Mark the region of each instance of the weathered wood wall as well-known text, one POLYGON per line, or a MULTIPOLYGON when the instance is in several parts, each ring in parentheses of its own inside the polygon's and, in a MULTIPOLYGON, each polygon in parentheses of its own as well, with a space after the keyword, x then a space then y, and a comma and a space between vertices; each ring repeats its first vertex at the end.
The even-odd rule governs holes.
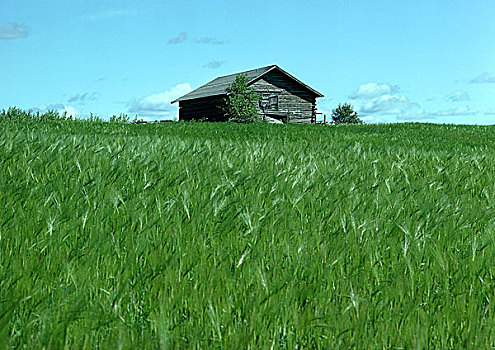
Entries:
MULTIPOLYGON (((261 78, 250 85, 257 93, 269 95, 273 94, 278 96, 278 113, 288 113, 290 123, 310 123, 315 121, 316 96, 309 91, 303 88, 302 86, 278 71, 274 70, 262 76, 261 78)), ((262 113, 261 107, 258 113, 262 113)))

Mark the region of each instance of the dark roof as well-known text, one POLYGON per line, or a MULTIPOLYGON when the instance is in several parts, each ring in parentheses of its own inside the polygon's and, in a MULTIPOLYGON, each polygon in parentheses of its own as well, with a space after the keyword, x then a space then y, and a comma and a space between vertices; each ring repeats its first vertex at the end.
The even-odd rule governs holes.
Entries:
POLYGON ((180 101, 189 100, 207 97, 227 94, 227 90, 234 81, 237 75, 246 74, 248 79, 248 85, 254 82, 270 71, 276 69, 301 85, 313 93, 318 97, 323 97, 323 95, 300 81, 276 65, 268 66, 246 71, 220 77, 217 78, 182 96, 171 102, 172 103, 180 101))

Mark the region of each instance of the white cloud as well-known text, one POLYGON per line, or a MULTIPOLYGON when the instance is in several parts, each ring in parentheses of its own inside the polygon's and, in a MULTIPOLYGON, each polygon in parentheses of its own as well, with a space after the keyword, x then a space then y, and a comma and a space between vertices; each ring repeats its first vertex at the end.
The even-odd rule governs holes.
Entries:
POLYGON ((428 113, 421 109, 419 110, 406 111, 396 116, 398 120, 418 120, 431 119, 435 119, 439 117, 465 116, 471 116, 477 114, 467 106, 464 107, 460 107, 451 109, 441 110, 436 112, 432 112, 428 113))
POLYGON ((80 111, 79 111, 75 108, 74 107, 62 104, 58 103, 60 104, 51 104, 47 105, 43 104, 35 108, 31 108, 30 110, 35 113, 38 112, 42 114, 47 112, 50 111, 48 110, 57 112, 60 114, 64 114, 65 112, 67 117, 71 116, 74 118, 79 118, 81 115, 80 111))
POLYGON ((67 118, 68 117, 79 118, 81 114, 78 110, 73 107, 69 106, 64 106, 64 110, 59 112, 66 113, 67 118))
POLYGON ((430 114, 434 116, 463 116, 474 115, 475 113, 476 112, 469 110, 471 109, 467 106, 463 107, 460 107, 452 109, 442 110, 435 112, 430 114))
POLYGON ((379 97, 385 95, 389 95, 398 92, 399 88, 397 86, 393 86, 386 83, 374 83, 373 82, 369 83, 360 85, 356 91, 349 98, 356 99, 370 99, 379 97))
POLYGON ((459 90, 452 94, 445 96, 445 100, 452 102, 466 101, 470 100, 470 96, 469 96, 468 92, 459 90))
POLYGON ((160 119, 170 119, 177 115, 178 108, 177 105, 172 105, 171 102, 177 98, 191 91, 191 87, 187 82, 182 84, 179 84, 165 92, 153 94, 134 100, 129 103, 129 113, 137 114, 139 118, 142 117, 146 117, 160 119))
POLYGON ((360 117, 360 118, 363 122, 368 124, 371 123, 382 123, 386 122, 386 121, 380 118, 378 118, 370 115, 368 116, 360 117))
POLYGON ((434 119, 435 117, 436 116, 429 113, 427 113, 422 109, 412 109, 414 110, 409 110, 403 111, 395 117, 398 120, 413 121, 429 119, 434 119))
POLYGON ((378 97, 366 102, 359 107, 359 112, 365 114, 401 114, 408 111, 419 110, 421 109, 419 104, 412 102, 404 95, 390 95, 389 94, 378 97))
POLYGON ((412 121, 417 120, 432 119, 436 116, 426 113, 418 103, 412 101, 405 95, 396 93, 401 89, 396 85, 392 85, 385 83, 373 83, 361 84, 349 98, 356 99, 356 108, 362 120, 369 123, 375 123, 386 122, 385 116, 394 116, 398 120, 407 120, 412 121))
POLYGON ((187 33, 185 32, 181 32, 183 33, 179 33, 176 37, 169 39, 170 40, 166 43, 169 45, 178 44, 182 43, 187 40, 187 33))
POLYGON ((495 108, 491 108, 493 109, 489 109, 485 111, 485 115, 495 115, 495 108))
MULTIPOLYGON (((369 122, 379 122, 378 120, 383 121, 387 119, 387 116, 395 116, 396 120, 412 121, 416 121, 428 119, 435 119, 440 117, 459 116, 471 116, 477 114, 467 106, 430 112, 425 111, 419 103, 412 101, 404 94, 397 94, 391 93, 399 90, 398 86, 394 86, 384 83, 380 84, 374 83, 367 83, 359 86, 355 93, 350 97, 356 100, 356 109, 363 120, 369 122)), ((466 101, 470 100, 469 94, 465 91, 458 90, 452 94, 445 96, 445 100, 452 102, 466 101)))
POLYGON ((468 82, 478 84, 489 83, 495 83, 495 75, 487 72, 485 72, 473 78, 468 82))
POLYGON ((376 119, 382 119, 383 116, 395 116, 397 120, 404 120, 411 121, 429 119, 434 119, 436 115, 425 112, 423 108, 417 103, 412 101, 405 95, 393 95, 387 94, 371 99, 359 104, 357 108, 358 112, 363 120, 370 116, 376 119))
POLYGON ((21 24, 15 23, 5 23, 4 25, 0 26, 0 39, 12 39, 23 38, 28 36, 28 31, 27 27, 21 24))

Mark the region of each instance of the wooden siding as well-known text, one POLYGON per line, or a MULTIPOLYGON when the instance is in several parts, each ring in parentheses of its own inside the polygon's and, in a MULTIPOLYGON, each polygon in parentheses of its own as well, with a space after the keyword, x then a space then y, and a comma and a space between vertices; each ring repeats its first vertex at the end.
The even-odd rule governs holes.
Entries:
MULTIPOLYGON (((297 83, 278 71, 271 71, 260 78, 250 85, 255 91, 261 94, 269 95, 273 94, 278 96, 278 110, 274 113, 279 115, 286 114, 290 123, 310 123, 314 122, 315 116, 316 100, 316 96, 297 83)), ((265 110, 267 115, 271 115, 272 110, 265 110)), ((258 113, 263 114, 262 110, 258 105, 258 113)))

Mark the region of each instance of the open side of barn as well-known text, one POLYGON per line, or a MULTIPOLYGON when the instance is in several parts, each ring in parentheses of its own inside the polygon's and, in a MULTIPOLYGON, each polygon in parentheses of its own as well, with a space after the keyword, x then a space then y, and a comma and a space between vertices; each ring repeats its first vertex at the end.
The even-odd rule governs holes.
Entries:
POLYGON ((259 103, 256 108, 262 119, 277 121, 285 123, 316 123, 316 98, 324 96, 322 94, 311 88, 277 66, 273 65, 217 78, 185 95, 173 101, 179 103, 179 120, 189 121, 194 120, 221 121, 229 120, 224 114, 222 108, 228 89, 237 75, 244 74, 248 76, 248 86, 254 89, 260 96, 259 103))
POLYGON ((179 120, 186 121, 200 120, 213 121, 225 121, 229 120, 225 116, 222 110, 222 106, 224 105, 224 101, 225 95, 221 95, 217 96, 213 96, 181 101, 179 101, 179 120))

